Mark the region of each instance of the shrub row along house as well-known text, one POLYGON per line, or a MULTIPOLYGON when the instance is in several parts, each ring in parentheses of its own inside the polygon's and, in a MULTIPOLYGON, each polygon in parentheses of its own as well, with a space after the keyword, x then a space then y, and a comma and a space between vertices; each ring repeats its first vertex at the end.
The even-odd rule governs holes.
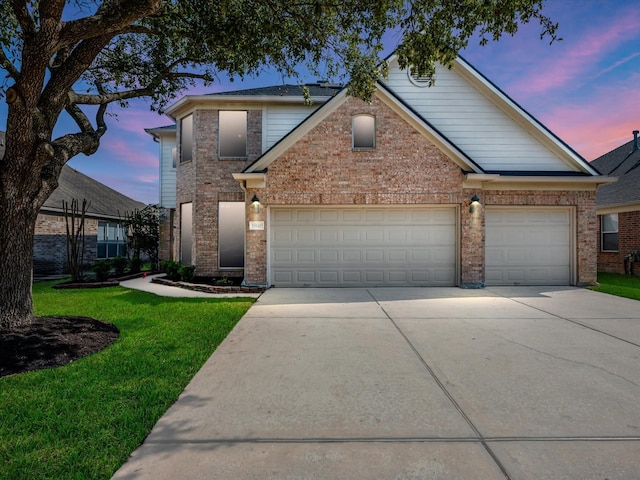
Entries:
POLYGON ((399 67, 394 57, 389 59, 389 78, 380 81, 370 104, 348 96, 345 89, 321 84, 308 86, 314 104, 305 104, 300 87, 283 86, 183 97, 165 111, 177 124, 148 130, 161 144, 161 207, 165 207, 162 256, 195 265, 197 276, 242 276, 246 284, 293 287, 314 286, 395 286, 576 285, 596 282, 597 248, 596 189, 610 181, 460 57, 451 68, 437 67, 434 87, 399 67))

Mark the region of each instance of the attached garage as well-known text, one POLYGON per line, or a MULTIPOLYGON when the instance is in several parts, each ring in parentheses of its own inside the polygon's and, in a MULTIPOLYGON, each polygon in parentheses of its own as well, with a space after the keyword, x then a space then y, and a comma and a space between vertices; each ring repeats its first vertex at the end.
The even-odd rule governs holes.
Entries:
POLYGON ((270 212, 269 253, 269 272, 272 286, 283 287, 439 286, 456 286, 456 263, 457 241, 456 228, 457 208, 453 206, 435 207, 406 207, 324 207, 271 207, 270 212))
POLYGON ((533 207, 493 207, 487 206, 485 214, 486 240, 485 238, 486 286, 508 285, 569 285, 573 283, 573 208, 533 207))

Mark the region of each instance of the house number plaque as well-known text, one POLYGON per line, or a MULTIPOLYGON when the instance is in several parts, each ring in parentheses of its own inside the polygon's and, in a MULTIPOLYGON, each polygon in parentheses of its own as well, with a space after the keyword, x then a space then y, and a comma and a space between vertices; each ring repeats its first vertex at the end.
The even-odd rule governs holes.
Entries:
POLYGON ((249 224, 249 230, 264 230, 264 221, 250 221, 249 224))

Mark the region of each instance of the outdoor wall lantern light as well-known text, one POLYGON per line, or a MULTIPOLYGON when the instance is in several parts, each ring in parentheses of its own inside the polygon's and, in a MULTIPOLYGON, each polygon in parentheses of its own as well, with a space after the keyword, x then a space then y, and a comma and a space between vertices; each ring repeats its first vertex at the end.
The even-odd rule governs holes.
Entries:
POLYGON ((254 193, 254 195, 251 200, 252 202, 252 206, 255 213, 259 213, 260 211, 260 206, 261 206, 259 198, 254 193))
POLYGON ((476 212, 477 208, 479 205, 480 198, 476 195, 474 195, 471 199, 471 203, 469 208, 469 212, 473 214, 476 212))

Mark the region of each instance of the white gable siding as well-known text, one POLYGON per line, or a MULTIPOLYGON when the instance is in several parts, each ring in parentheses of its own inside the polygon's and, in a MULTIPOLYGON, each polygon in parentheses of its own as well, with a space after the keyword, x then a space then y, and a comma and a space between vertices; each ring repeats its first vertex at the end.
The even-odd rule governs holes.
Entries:
POLYGON ((572 170, 568 165, 550 151, 454 70, 438 65, 436 71, 435 85, 431 87, 417 87, 409 80, 407 72, 399 69, 396 61, 390 65, 389 78, 383 82, 408 105, 416 111, 486 171, 568 171, 572 170))
POLYGON ((173 150, 176 146, 175 131, 170 134, 162 135, 160 139, 160 206, 164 208, 176 208, 176 170, 173 166, 173 150))
POLYGON ((263 122, 263 153, 270 148, 297 126, 320 106, 320 103, 316 103, 310 106, 300 105, 268 105, 264 107, 263 122))

